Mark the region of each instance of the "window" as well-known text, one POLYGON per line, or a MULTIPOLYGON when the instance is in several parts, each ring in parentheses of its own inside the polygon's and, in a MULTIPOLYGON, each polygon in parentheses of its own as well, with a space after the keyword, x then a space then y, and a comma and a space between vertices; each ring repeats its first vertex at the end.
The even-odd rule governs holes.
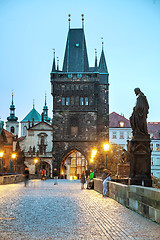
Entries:
POLYGON ((124 127, 124 122, 120 122, 120 127, 124 127))
POLYGON ((62 104, 64 107, 65 103, 65 97, 62 97, 62 104))
POLYGON ((150 149, 153 150, 153 143, 150 144, 150 149))
POLYGON ((116 132, 113 132, 112 139, 117 139, 116 132))
POLYGON ((86 106, 89 105, 88 102, 88 97, 85 97, 85 104, 86 106))
POLYGON ((15 129, 12 125, 10 132, 11 130, 11 133, 14 133, 15 131, 15 129))
POLYGON ((81 106, 84 105, 84 101, 83 97, 80 97, 80 104, 81 106))
POLYGON ((160 158, 157 158, 157 165, 160 165, 160 158))
POLYGON ((68 78, 72 78, 72 74, 68 74, 68 78))
POLYGON ((69 106, 70 104, 70 97, 67 97, 66 100, 66 105, 69 106))
POLYGON ((156 144, 156 151, 160 151, 160 144, 156 144))
POLYGON ((120 132, 120 139, 124 139, 124 132, 120 132))
POLYGON ((73 136, 77 136, 78 134, 78 127, 76 126, 71 126, 71 135, 73 136))

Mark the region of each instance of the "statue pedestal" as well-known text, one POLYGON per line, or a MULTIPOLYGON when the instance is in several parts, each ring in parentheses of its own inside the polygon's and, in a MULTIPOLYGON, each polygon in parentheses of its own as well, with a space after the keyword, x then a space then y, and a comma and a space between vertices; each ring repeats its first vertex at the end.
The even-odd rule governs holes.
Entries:
POLYGON ((150 136, 148 133, 147 135, 141 136, 135 136, 132 140, 128 142, 128 150, 130 161, 130 173, 129 180, 128 184, 133 185, 140 185, 150 187, 152 186, 151 173, 151 159, 150 140, 150 136))
POLYGON ((117 166, 117 176, 118 180, 120 178, 128 178, 130 174, 130 164, 128 163, 122 164, 124 163, 119 163, 117 166))

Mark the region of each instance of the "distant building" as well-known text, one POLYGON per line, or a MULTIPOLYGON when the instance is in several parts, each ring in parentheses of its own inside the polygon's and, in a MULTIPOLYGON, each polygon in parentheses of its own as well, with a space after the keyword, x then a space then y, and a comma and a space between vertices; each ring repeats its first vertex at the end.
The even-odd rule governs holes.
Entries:
POLYGON ((69 167, 70 169, 70 175, 80 175, 87 167, 92 148, 95 147, 103 141, 108 140, 109 131, 108 127, 109 123, 109 84, 108 80, 109 76, 102 42, 102 49, 99 64, 97 62, 97 54, 95 51, 95 63, 94 67, 89 67, 86 42, 82 18, 82 28, 75 28, 73 29, 69 28, 65 52, 62 71, 59 69, 59 65, 57 62, 57 69, 55 62, 55 55, 54 53, 53 65, 51 73, 51 93, 53 97, 53 125, 54 129, 53 144, 53 164, 60 172, 62 176, 64 174, 69 176, 69 167))
POLYGON ((19 139, 20 140, 19 144, 22 151, 23 149, 24 153, 25 159, 25 164, 29 169, 30 174, 40 174, 40 170, 45 169, 46 169, 48 177, 52 177, 52 146, 53 130, 52 126, 48 123, 44 121, 43 117, 42 115, 42 120, 38 123, 34 125, 33 125, 26 129, 26 136, 19 139), (39 160, 37 161, 39 162, 35 163, 35 159, 39 160))
MULTIPOLYGON (((130 121, 123 116, 118 114, 114 112, 112 112, 109 116, 109 141, 112 143, 120 145, 125 149, 127 150, 127 141, 132 139, 132 130, 130 125, 130 121)), ((151 155, 151 173, 156 177, 160 178, 160 122, 148 122, 147 127, 148 125, 148 131, 150 135, 151 140, 151 144, 150 144, 152 152, 151 155)))

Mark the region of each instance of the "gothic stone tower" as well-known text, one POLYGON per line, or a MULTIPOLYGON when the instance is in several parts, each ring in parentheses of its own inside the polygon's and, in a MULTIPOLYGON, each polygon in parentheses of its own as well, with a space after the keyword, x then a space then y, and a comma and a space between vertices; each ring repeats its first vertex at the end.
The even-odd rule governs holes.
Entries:
POLYGON ((102 45, 102 51, 98 67, 97 62, 97 54, 95 54, 95 67, 89 67, 83 23, 82 24, 82 28, 74 29, 69 28, 63 64, 63 69, 59 71, 59 65, 57 61, 57 68, 56 70, 55 57, 55 53, 54 51, 53 65, 51 75, 51 93, 53 97, 53 167, 57 167, 60 171, 60 166, 65 159, 72 151, 76 150, 83 154, 88 162, 91 154, 91 149, 105 140, 108 140, 109 134, 108 128, 109 124, 109 85, 108 81, 109 75, 105 59, 103 47, 103 42, 102 45))

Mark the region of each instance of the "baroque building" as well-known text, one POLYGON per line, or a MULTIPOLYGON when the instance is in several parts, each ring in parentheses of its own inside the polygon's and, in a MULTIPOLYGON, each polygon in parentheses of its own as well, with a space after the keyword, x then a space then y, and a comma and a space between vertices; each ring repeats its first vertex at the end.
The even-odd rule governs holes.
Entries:
POLYGON ((108 127, 109 123, 109 84, 108 80, 109 76, 102 42, 102 49, 99 64, 97 62, 97 52, 95 55, 95 66, 90 68, 89 64, 84 29, 84 20, 82 17, 82 28, 70 28, 70 17, 69 20, 69 28, 65 51, 62 70, 59 69, 59 64, 57 61, 57 69, 55 62, 55 52, 54 54, 52 70, 50 75, 51 79, 51 93, 53 97, 53 166, 59 169, 61 175, 70 176, 79 175, 88 168, 92 148, 100 146, 103 141, 107 141, 109 137, 109 131, 108 127))

